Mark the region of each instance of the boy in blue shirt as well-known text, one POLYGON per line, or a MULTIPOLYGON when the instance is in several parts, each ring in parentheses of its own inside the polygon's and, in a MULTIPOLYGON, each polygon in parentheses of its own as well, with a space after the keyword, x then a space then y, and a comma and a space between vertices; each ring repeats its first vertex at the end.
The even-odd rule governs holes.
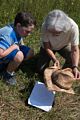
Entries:
POLYGON ((33 57, 34 53, 32 49, 28 47, 23 45, 24 44, 20 44, 22 43, 22 38, 28 36, 32 31, 34 28, 36 24, 36 22, 32 15, 30 13, 24 12, 19 12, 16 16, 14 22, 14 24, 11 24, 4 27, 0 29, 0 69, 1 71, 5 69, 6 67, 6 72, 5 72, 3 77, 4 77, 6 83, 11 84, 9 85, 14 85, 16 84, 16 80, 14 76, 14 73, 15 71, 19 66, 22 62, 24 60, 26 60, 32 57, 33 57))

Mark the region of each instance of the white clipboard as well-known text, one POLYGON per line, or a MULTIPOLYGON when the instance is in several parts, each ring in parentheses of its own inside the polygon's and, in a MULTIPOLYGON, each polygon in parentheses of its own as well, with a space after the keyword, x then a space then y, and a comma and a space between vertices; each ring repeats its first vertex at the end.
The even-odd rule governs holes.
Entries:
POLYGON ((48 90, 45 85, 44 83, 40 82, 37 81, 35 84, 30 96, 28 99, 28 104, 41 109, 47 112, 51 110, 53 104, 55 99, 55 92, 48 91, 48 90))

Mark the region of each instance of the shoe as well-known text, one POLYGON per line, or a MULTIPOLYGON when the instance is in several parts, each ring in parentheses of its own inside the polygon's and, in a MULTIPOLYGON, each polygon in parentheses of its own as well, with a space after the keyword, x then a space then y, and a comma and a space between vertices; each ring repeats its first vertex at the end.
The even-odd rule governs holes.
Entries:
POLYGON ((10 85, 16 85, 16 83, 15 74, 12 74, 12 75, 7 72, 5 72, 3 78, 6 83, 10 85))

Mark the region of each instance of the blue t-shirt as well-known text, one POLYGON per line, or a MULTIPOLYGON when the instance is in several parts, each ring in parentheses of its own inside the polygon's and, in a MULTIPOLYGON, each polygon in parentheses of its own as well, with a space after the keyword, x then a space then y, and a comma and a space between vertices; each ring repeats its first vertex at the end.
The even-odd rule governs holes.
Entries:
POLYGON ((11 24, 9 25, 8 25, 0 29, 0 48, 4 49, 4 50, 8 49, 11 45, 15 44, 19 44, 22 39, 19 35, 17 35, 13 28, 13 25, 11 24))

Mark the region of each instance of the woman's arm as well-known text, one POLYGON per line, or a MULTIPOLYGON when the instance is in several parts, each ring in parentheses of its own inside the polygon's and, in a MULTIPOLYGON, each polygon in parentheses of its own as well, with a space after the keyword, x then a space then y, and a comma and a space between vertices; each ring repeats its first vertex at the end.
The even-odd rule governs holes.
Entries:
POLYGON ((76 46, 72 46, 71 49, 71 57, 72 61, 73 71, 75 78, 79 78, 80 80, 80 73, 78 69, 79 59, 79 49, 78 45, 74 45, 76 46))
POLYGON ((79 58, 79 48, 76 44, 76 46, 72 46, 71 49, 71 54, 72 62, 72 66, 77 66, 78 68, 79 58))
POLYGON ((49 42, 44 42, 44 48, 46 51, 48 55, 49 55, 52 60, 54 64, 54 66, 56 66, 60 67, 59 61, 57 59, 55 55, 51 49, 51 46, 49 42))

